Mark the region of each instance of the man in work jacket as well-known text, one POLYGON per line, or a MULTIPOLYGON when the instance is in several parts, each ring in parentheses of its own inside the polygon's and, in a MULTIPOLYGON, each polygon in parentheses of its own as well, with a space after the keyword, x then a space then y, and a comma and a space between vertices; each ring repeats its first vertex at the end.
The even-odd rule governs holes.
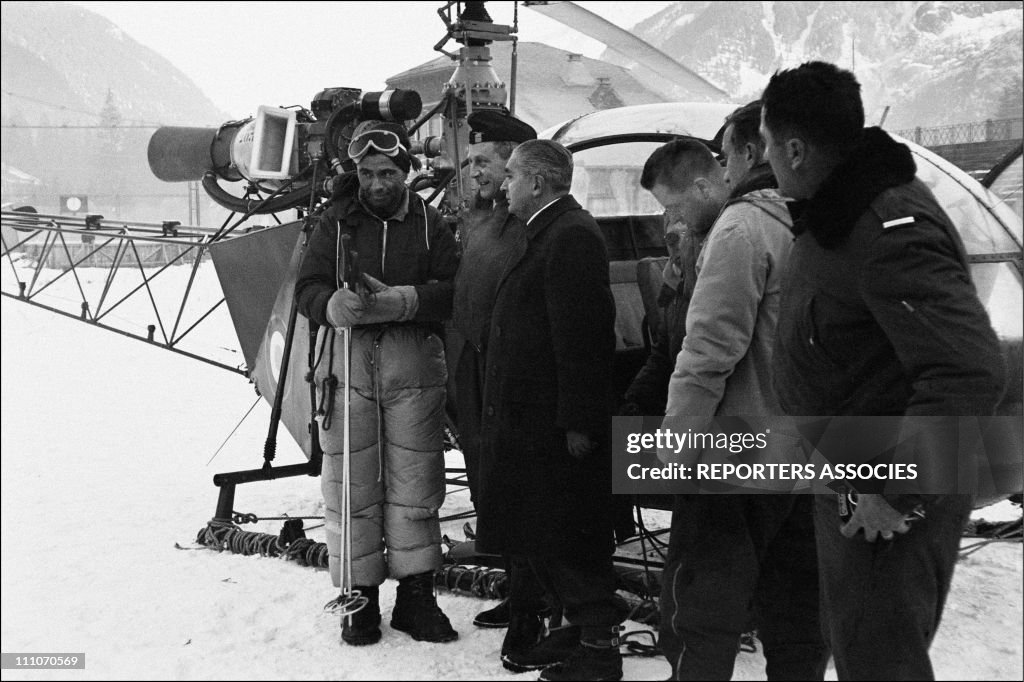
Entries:
MULTIPOLYGON (((634 377, 624 394, 624 401, 617 413, 621 415, 664 415, 668 384, 685 335, 686 315, 696 281, 696 261, 712 224, 709 220, 706 224, 687 224, 677 212, 677 205, 664 212, 664 238, 669 257, 662 272, 661 283, 656 301, 658 308, 657 323, 651 330, 651 348, 644 364, 634 377)), ((684 140, 675 140, 656 149, 645 163, 640 182, 643 189, 650 191, 664 174, 670 174, 689 152, 689 148, 684 140)))
MULTIPOLYGON (((911 151, 878 128, 865 128, 860 86, 852 73, 822 61, 775 73, 764 92, 761 130, 781 194, 793 199, 795 243, 783 289, 775 351, 774 384, 786 414, 817 417, 888 416, 902 418, 992 414, 1002 393, 1005 372, 998 342, 972 282, 961 238, 929 189, 918 179, 911 151)), ((816 495, 815 517, 825 629, 840 679, 934 679, 928 649, 937 629, 957 558, 962 529, 972 507, 973 493, 949 489, 930 494, 859 494, 853 515, 843 524, 836 494, 816 495)), ((916 442, 922 474, 956 465, 941 433, 924 431, 916 442)), ((881 422, 871 422, 866 428, 874 433, 881 422)))
POLYGON ((343 194, 323 216, 304 254, 295 289, 300 312, 321 325, 315 374, 321 404, 329 406, 320 432, 324 452, 322 480, 332 581, 341 587, 341 530, 346 521, 351 523, 352 583, 369 603, 343 620, 342 639, 352 645, 373 644, 381 638, 378 588, 389 576, 399 581, 391 626, 423 641, 446 642, 458 637, 436 602, 432 575, 442 562, 438 511, 445 495, 443 439, 446 369, 441 335, 443 321, 451 315, 453 280, 458 263, 454 236, 434 208, 404 186, 412 162, 404 129, 394 124, 380 124, 354 137, 348 153, 357 164, 358 192, 343 194), (361 293, 341 286, 339 269, 343 235, 349 235, 350 249, 358 254, 357 266, 364 276, 361 293), (351 397, 351 481, 342 480, 344 391, 351 397), (351 387, 328 379, 342 376, 343 349, 340 328, 351 327, 351 387), (350 484, 351 520, 342 513, 342 490, 350 484))
MULTIPOLYGON (((665 205, 677 203, 691 226, 711 217, 714 222, 697 262, 697 280, 687 317, 686 332, 668 389, 667 417, 768 416, 780 414, 769 380, 782 277, 792 248, 791 221, 764 158, 758 131, 760 107, 755 101, 729 116, 722 141, 727 163, 724 173, 707 148, 692 140, 691 163, 675 172, 671 182, 656 184, 652 193, 665 205)), ((732 675, 739 636, 748 629, 756 608, 758 635, 763 645, 769 679, 823 679, 828 654, 819 627, 813 522, 809 496, 794 494, 725 494, 675 495, 670 540, 663 581, 659 643, 678 680, 728 680, 732 675)))

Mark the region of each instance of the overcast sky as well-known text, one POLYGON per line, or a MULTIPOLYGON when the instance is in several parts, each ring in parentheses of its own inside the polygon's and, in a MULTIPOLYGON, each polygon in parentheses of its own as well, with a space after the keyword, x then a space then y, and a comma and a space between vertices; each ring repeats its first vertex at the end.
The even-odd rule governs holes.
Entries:
MULTIPOLYGON (((134 39, 170 60, 199 86, 216 105, 234 118, 251 115, 259 104, 308 106, 311 97, 325 87, 343 86, 369 90, 382 90, 386 78, 440 55, 431 48, 444 36, 444 26, 436 12, 445 3, 429 1, 411 2, 75 2, 110 19, 134 39)), ((546 43, 596 58, 604 46, 519 4, 519 40, 546 43)), ((671 2, 579 2, 584 7, 627 29, 671 2)), ((514 2, 487 2, 488 11, 496 23, 512 24, 514 2)), ((445 49, 456 52, 458 45, 450 42, 445 49)))

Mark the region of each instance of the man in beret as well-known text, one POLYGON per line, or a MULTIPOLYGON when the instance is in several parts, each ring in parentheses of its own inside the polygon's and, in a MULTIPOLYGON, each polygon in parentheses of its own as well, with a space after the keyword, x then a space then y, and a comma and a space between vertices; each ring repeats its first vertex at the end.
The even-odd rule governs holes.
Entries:
MULTIPOLYGON (((480 454, 480 424, 483 407, 482 397, 488 333, 498 279, 523 236, 522 221, 509 213, 505 192, 501 190, 506 164, 514 149, 523 142, 537 137, 531 126, 502 110, 478 110, 469 115, 470 134, 467 154, 470 175, 476 190, 459 217, 459 232, 463 253, 456 279, 449 359, 454 371, 454 398, 462 450, 472 499, 478 501, 478 466, 480 454)), ((487 628, 509 627, 501 651, 503 658, 533 648, 543 632, 543 593, 525 558, 506 556, 505 563, 510 580, 510 595, 497 606, 477 614, 474 625, 487 628)), ((545 659, 535 669, 540 669, 552 661, 545 659)))
MULTIPOLYGON (((485 346, 498 278, 522 230, 512 229, 518 219, 509 214, 506 195, 500 188, 504 178, 505 165, 515 147, 523 141, 537 138, 534 129, 510 114, 495 110, 480 110, 469 115, 468 122, 471 128, 467 153, 470 177, 476 189, 459 216, 459 233, 463 254, 455 281, 452 326, 455 332, 454 389, 460 439, 466 464, 468 480, 472 498, 476 500, 479 429, 485 346)), ((507 623, 507 618, 496 623, 507 623)))

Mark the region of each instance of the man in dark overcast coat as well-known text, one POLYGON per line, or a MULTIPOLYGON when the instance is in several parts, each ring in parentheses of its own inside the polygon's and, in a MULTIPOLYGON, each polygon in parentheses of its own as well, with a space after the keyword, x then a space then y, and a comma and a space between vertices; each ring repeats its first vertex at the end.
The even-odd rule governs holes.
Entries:
POLYGON ((615 310, 610 288, 606 245, 595 221, 569 194, 572 175, 572 156, 563 146, 547 140, 530 140, 516 148, 506 166, 505 188, 511 213, 524 220, 526 236, 501 273, 491 321, 485 380, 478 496, 478 546, 485 551, 526 556, 547 591, 564 606, 567 619, 581 628, 580 644, 566 660, 543 670, 540 679, 619 679, 622 675, 617 632, 624 615, 614 590, 610 439, 609 435, 615 310))

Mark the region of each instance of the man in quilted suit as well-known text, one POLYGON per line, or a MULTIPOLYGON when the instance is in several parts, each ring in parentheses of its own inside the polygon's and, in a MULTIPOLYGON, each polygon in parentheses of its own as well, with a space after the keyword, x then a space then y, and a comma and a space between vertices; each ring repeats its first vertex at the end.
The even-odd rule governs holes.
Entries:
POLYGON ((389 576, 399 581, 391 626, 423 641, 447 642, 459 636, 438 606, 433 591, 433 573, 442 563, 438 511, 444 499, 443 429, 447 374, 441 337, 443 321, 451 315, 453 280, 458 265, 455 238, 436 210, 406 188, 405 182, 412 163, 406 131, 396 124, 379 124, 354 136, 348 155, 357 163, 358 191, 343 192, 323 215, 304 254, 296 285, 298 310, 322 326, 317 344, 318 361, 314 374, 321 404, 329 406, 320 430, 324 454, 322 478, 331 573, 335 586, 342 586, 343 551, 340 540, 343 524, 351 522, 351 584, 368 600, 364 607, 342 619, 342 640, 353 645, 373 644, 381 639, 379 587, 389 576), (342 504, 344 392, 350 396, 351 518, 346 520, 342 504), (354 291, 341 285, 339 267, 343 235, 347 235, 362 277, 354 291), (351 386, 344 386, 342 328, 351 328, 351 386))

